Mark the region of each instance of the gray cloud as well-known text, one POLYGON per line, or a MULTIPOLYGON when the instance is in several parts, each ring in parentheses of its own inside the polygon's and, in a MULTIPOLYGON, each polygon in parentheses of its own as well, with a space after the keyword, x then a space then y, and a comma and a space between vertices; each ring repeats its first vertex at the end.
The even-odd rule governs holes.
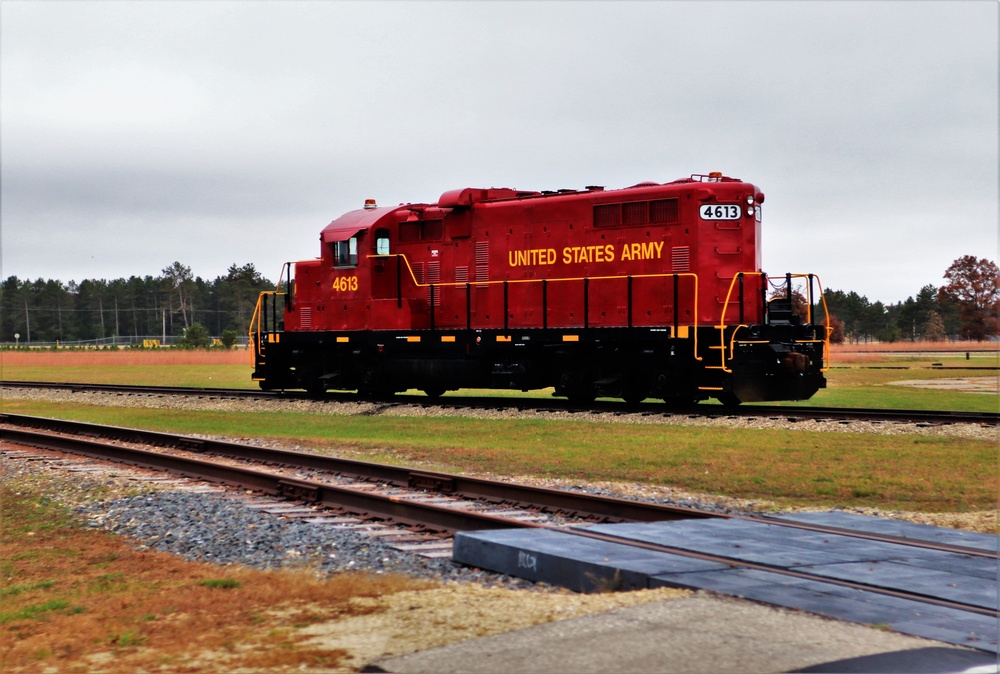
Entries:
POLYGON ((370 196, 384 203, 434 200, 445 190, 470 185, 547 189, 599 184, 615 187, 718 169, 754 182, 766 191, 764 261, 767 272, 816 271, 831 287, 851 289, 884 301, 901 300, 940 278, 950 261, 963 254, 997 257, 997 4, 962 1, 946 3, 759 2, 195 3, 4 3, 0 9, 0 110, 3 276, 74 278, 155 274, 176 259, 209 278, 235 263, 253 262, 265 274, 275 273, 284 260, 314 257, 320 228, 370 196))

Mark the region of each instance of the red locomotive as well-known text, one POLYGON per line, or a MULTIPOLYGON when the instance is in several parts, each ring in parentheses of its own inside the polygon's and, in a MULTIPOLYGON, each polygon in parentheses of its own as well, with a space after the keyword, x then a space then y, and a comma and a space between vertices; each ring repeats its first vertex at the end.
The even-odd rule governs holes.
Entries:
POLYGON ((373 397, 416 388, 434 396, 459 388, 543 389, 582 402, 601 396, 636 402, 651 396, 671 402, 692 402, 713 397, 727 403, 808 398, 823 386, 829 345, 827 327, 814 319, 814 308, 822 305, 821 289, 813 275, 787 274, 773 281, 760 271, 761 205, 765 197, 754 184, 712 173, 661 184, 650 182, 612 191, 599 187, 548 192, 468 188, 445 192, 436 203, 377 207, 373 200, 331 222, 321 233, 320 258, 286 265, 278 291, 261 294, 250 332, 254 356, 254 377, 263 389, 354 390, 373 397))

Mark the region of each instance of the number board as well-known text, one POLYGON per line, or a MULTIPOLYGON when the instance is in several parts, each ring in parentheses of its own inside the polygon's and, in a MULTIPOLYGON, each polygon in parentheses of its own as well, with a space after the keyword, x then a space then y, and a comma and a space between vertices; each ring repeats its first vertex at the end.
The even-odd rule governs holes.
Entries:
POLYGON ((738 220, 741 215, 741 207, 737 204, 705 204, 700 207, 699 211, 701 219, 710 220, 738 220))

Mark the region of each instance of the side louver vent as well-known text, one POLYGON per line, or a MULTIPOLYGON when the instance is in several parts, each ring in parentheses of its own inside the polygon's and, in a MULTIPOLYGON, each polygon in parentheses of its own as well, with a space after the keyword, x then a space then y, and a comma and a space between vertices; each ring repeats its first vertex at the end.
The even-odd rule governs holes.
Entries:
POLYGON ((686 272, 690 271, 690 253, 689 246, 678 246, 671 249, 672 265, 673 273, 686 272))

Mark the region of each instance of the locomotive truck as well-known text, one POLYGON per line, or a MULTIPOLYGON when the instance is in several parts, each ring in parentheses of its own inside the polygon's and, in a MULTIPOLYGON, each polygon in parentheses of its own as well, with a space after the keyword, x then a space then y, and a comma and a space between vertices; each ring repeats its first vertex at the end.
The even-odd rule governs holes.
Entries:
POLYGON ((356 390, 364 397, 380 397, 415 388, 433 397, 458 389, 553 389, 553 394, 582 404, 598 397, 616 397, 632 403, 651 397, 682 405, 714 397, 728 406, 745 402, 807 399, 825 385, 830 331, 819 279, 811 273, 770 277, 761 270, 761 216, 764 194, 753 184, 711 172, 665 183, 647 182, 616 190, 593 185, 581 190, 527 191, 505 188, 464 188, 446 192, 435 202, 382 207, 372 200, 332 221, 321 231, 319 258, 285 264, 276 290, 261 293, 250 328, 254 378, 264 390, 303 389, 317 395, 329 390, 356 390))

